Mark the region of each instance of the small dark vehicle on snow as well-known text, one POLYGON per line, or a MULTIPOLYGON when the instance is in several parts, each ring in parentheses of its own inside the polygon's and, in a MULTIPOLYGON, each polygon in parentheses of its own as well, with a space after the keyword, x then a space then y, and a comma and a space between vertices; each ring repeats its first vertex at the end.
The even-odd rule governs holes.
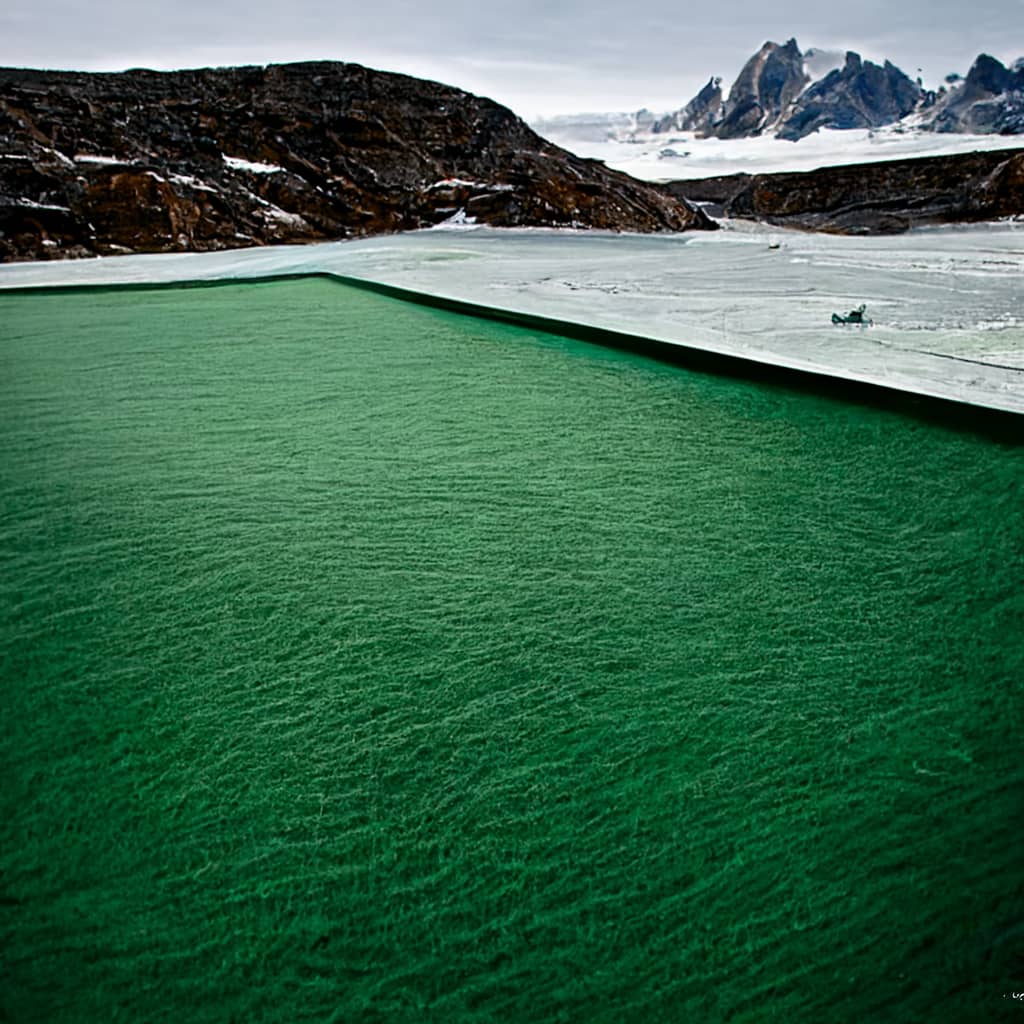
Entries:
POLYGON ((869 325, 873 322, 865 316, 866 306, 862 304, 856 309, 851 311, 845 315, 833 313, 831 318, 833 324, 844 324, 869 325))

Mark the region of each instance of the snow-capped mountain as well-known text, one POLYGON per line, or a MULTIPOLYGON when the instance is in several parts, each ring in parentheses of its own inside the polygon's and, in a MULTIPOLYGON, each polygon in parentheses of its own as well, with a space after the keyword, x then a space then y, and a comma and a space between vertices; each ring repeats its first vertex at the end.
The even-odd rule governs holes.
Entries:
POLYGON ((802 54, 794 38, 783 45, 768 41, 747 61, 726 97, 720 77, 713 77, 683 108, 659 116, 646 109, 631 113, 563 115, 535 121, 534 126, 555 136, 570 134, 581 141, 642 141, 642 136, 686 132, 705 138, 746 138, 771 133, 794 142, 820 129, 884 128, 912 118, 906 127, 944 132, 1024 134, 1024 57, 1008 68, 988 54, 979 55, 966 77, 952 74, 938 91, 927 90, 887 60, 881 66, 854 53, 811 48, 802 54))
POLYGON ((837 61, 834 54, 813 50, 804 55, 793 38, 783 45, 768 41, 747 61, 725 99, 721 91, 720 80, 713 79, 684 108, 655 123, 656 132, 693 131, 705 136, 726 139, 749 137, 773 131, 781 138, 795 141, 821 128, 873 128, 899 121, 927 103, 929 93, 888 61, 881 67, 851 51, 837 61))
POLYGON ((915 114, 919 128, 943 131, 1002 134, 1024 132, 1024 60, 1008 69, 992 56, 980 55, 964 80, 952 75, 948 86, 937 92, 925 89, 888 60, 880 66, 850 50, 844 54, 812 49, 803 54, 794 38, 783 45, 768 41, 747 61, 727 95, 723 96, 720 79, 713 79, 684 107, 653 123, 654 133, 689 131, 722 139, 748 137, 774 132, 779 138, 796 141, 820 129, 870 129, 897 123, 915 114))
POLYGON ((965 78, 953 74, 939 91, 928 90, 888 61, 879 65, 851 51, 812 49, 802 52, 794 38, 783 45, 767 41, 746 63, 726 95, 720 78, 712 78, 683 108, 657 116, 646 110, 634 113, 571 115, 532 122, 538 133, 583 156, 601 159, 611 166, 648 180, 691 178, 740 172, 797 171, 837 164, 1013 147, 1013 136, 1024 133, 1024 58, 1007 67, 987 54, 979 56, 965 78))
POLYGON ((954 87, 941 97, 931 112, 929 123, 934 130, 944 132, 998 133, 1003 135, 1024 133, 1024 58, 1020 58, 1008 69, 999 61, 983 53, 977 59, 964 80, 952 82, 954 87))

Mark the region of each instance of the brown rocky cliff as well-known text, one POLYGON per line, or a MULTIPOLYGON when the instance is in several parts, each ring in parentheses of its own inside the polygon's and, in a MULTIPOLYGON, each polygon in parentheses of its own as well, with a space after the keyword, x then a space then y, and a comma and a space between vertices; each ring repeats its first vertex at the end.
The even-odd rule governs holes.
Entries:
POLYGON ((898 233, 923 225, 992 220, 1024 215, 1024 148, 823 168, 813 171, 755 175, 742 174, 715 178, 674 182, 661 186, 669 195, 707 204, 712 214, 760 221, 780 226, 835 233, 860 234, 898 233))
POLYGON ((646 232, 715 227, 703 213, 649 185, 552 146, 499 104, 441 84, 334 62, 172 72, 135 71, 107 74, 0 69, 0 259, 31 259, 137 251, 183 251, 344 238, 430 226, 454 216, 494 225, 570 226, 646 232))

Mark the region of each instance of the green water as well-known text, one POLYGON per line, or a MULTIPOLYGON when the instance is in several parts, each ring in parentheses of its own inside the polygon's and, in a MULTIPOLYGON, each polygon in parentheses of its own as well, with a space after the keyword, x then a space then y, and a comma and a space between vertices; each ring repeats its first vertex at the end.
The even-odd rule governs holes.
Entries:
POLYGON ((1023 451, 887 413, 699 374, 569 341, 402 304, 321 280, 177 291, 0 296, 0 642, 3 678, 0 1019, 15 1021, 947 1021, 1020 1020, 1024 1009, 1005 995, 1024 988, 1024 888, 1019 839, 1024 797, 1023 451))

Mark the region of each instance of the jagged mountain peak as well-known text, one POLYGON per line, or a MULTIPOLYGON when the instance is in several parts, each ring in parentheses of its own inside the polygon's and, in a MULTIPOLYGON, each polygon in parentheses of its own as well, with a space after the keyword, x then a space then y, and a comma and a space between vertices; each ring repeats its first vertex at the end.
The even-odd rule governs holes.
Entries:
POLYGON ((713 77, 685 107, 653 123, 653 131, 691 131, 698 135, 725 138, 749 137, 770 132, 793 142, 820 129, 874 128, 896 123, 914 113, 920 128, 944 131, 1024 133, 1024 57, 1008 68, 991 55, 980 54, 964 79, 957 74, 946 77, 953 89, 930 92, 887 59, 880 65, 852 50, 841 51, 811 48, 802 54, 795 37, 782 44, 768 40, 745 63, 725 98, 722 92, 720 78, 713 77))
POLYGON ((995 95, 1013 87, 1015 75, 1013 71, 1008 69, 997 59, 986 53, 981 53, 974 61, 965 79, 966 84, 981 88, 995 95))
POLYGON ((926 98, 924 90, 888 60, 882 66, 863 58, 854 51, 847 51, 843 68, 832 71, 805 91, 794 106, 779 123, 777 131, 780 138, 794 141, 822 128, 873 128, 900 120, 915 110, 926 98))
POLYGON ((727 139, 775 132, 782 138, 797 139, 822 127, 875 127, 904 117, 922 103, 925 95, 921 87, 888 61, 881 66, 862 58, 860 53, 812 50, 802 54, 795 37, 782 44, 768 40, 744 65, 724 100, 714 78, 685 108, 656 123, 655 130, 690 130, 702 135, 727 139))
POLYGON ((951 83, 952 87, 937 103, 930 126, 939 132, 966 132, 982 134, 1024 134, 1024 58, 1020 58, 1007 68, 1001 61, 984 52, 977 57, 965 78, 951 83))
POLYGON ((803 90, 809 80, 796 38, 791 38, 784 44, 768 41, 746 62, 725 98, 721 87, 722 79, 715 75, 684 108, 655 123, 654 131, 693 131, 702 135, 713 135, 724 138, 757 134, 773 126, 781 114, 803 90))

